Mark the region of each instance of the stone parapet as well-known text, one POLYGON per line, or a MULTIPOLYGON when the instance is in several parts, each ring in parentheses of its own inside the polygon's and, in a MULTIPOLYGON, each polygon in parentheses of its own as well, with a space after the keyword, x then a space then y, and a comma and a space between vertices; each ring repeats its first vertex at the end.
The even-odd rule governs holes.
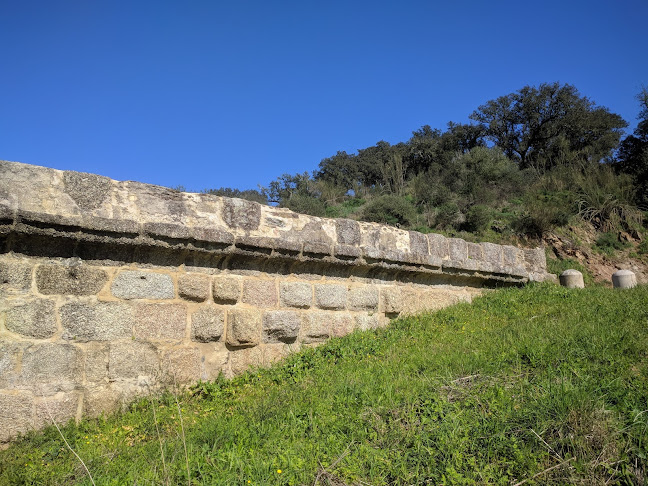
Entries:
POLYGON ((394 317, 471 300, 483 287, 520 284, 548 278, 543 251, 489 244, 475 244, 434 234, 427 235, 369 223, 311 217, 247 201, 179 192, 160 187, 9 162, 0 162, 0 419, 0 444, 30 429, 48 425, 52 417, 59 422, 115 410, 139 396, 161 388, 237 374, 252 366, 263 366, 305 346, 314 346, 332 337, 386 325, 394 317))

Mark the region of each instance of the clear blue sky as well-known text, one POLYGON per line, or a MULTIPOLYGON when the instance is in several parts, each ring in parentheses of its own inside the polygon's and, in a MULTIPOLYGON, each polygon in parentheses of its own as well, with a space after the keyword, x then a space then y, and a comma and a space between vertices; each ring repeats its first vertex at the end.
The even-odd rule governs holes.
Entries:
POLYGON ((254 188, 286 173, 313 171, 321 160, 343 149, 350 153, 383 140, 393 143, 407 140, 415 130, 426 124, 443 129, 448 121, 467 122, 471 112, 486 101, 530 85, 556 81, 575 85, 581 94, 623 116, 634 127, 639 106, 634 97, 648 81, 648 0, 540 1, 328 1, 108 0, 0 0, 0 158, 62 169, 97 173, 121 180, 133 180, 169 186, 183 185, 192 190, 221 187, 254 188))

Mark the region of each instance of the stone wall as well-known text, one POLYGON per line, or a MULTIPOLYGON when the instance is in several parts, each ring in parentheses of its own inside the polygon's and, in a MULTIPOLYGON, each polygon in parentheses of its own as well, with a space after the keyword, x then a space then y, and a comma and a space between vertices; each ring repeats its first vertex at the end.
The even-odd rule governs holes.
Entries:
POLYGON ((251 366, 264 366, 294 351, 355 330, 384 326, 395 316, 467 301, 486 287, 520 284, 547 279, 543 249, 526 250, 486 243, 476 244, 432 234, 427 235, 374 224, 317 218, 238 199, 186 193, 135 182, 120 182, 96 175, 66 172, 11 162, 0 162, 0 443, 31 428, 117 409, 137 396, 167 386, 234 375, 251 366))

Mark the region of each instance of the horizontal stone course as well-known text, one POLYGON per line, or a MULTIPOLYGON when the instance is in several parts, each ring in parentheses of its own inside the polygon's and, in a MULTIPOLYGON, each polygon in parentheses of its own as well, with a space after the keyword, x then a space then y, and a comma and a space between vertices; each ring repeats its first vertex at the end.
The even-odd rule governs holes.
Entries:
POLYGON ((171 299, 175 297, 174 285, 170 275, 152 272, 131 270, 126 270, 120 272, 115 278, 111 287, 111 291, 113 296, 124 299, 171 299))

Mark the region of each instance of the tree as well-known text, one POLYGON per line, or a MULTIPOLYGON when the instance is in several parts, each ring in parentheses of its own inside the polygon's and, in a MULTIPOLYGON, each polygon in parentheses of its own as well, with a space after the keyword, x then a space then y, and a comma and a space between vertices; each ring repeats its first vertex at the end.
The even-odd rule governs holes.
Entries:
POLYGON ((626 137, 619 146, 617 168, 621 172, 628 174, 632 177, 636 188, 636 199, 639 204, 648 208, 648 88, 643 88, 641 92, 637 95, 641 108, 640 113, 638 117, 640 121, 633 134, 626 137))
POLYGON ((487 138, 502 149, 509 158, 518 162, 522 169, 531 167, 543 172, 561 163, 599 162, 609 156, 618 144, 623 128, 628 125, 619 115, 612 113, 606 108, 597 106, 587 98, 581 96, 575 87, 567 84, 542 84, 538 87, 525 86, 517 92, 488 101, 469 116, 481 125, 487 138))

